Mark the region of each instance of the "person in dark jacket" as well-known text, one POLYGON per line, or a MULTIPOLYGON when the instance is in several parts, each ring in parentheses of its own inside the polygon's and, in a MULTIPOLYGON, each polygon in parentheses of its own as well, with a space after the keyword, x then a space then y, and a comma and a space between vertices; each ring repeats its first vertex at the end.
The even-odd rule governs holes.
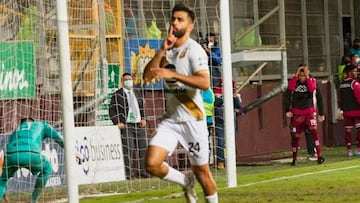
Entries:
MULTIPOLYGON (((324 111, 323 100, 321 92, 319 87, 317 86, 315 91, 313 101, 314 99, 314 104, 318 113, 318 120, 319 122, 323 122, 325 119, 324 111)), ((315 145, 313 138, 309 129, 308 128, 305 130, 306 146, 308 155, 308 159, 311 161, 313 161, 317 160, 318 157, 317 157, 315 145)))
POLYGON ((285 111, 287 117, 291 118, 291 122, 292 130, 294 134, 292 137, 292 145, 293 159, 291 165, 295 167, 297 160, 297 153, 299 146, 299 140, 301 136, 304 136, 305 129, 308 127, 314 140, 316 151, 318 158, 317 160, 319 164, 322 164, 325 160, 321 153, 321 149, 319 137, 317 129, 317 121, 314 101, 313 99, 316 88, 316 79, 309 76, 310 72, 308 66, 300 64, 295 74, 289 82, 287 93, 285 99, 285 111))
POLYGON ((216 87, 219 83, 220 80, 222 76, 222 71, 221 69, 222 63, 221 48, 220 48, 216 39, 216 34, 214 33, 207 33, 205 37, 205 43, 200 44, 202 45, 202 46, 206 52, 209 58, 209 67, 211 79, 211 87, 216 87))
POLYGON ((145 170, 145 158, 147 146, 147 137, 145 129, 146 123, 144 115, 144 104, 141 92, 133 88, 133 79, 130 73, 124 73, 122 77, 123 88, 118 89, 113 95, 109 107, 109 115, 114 125, 117 125, 121 132, 122 146, 124 157, 125 171, 127 180, 136 177, 149 177, 145 170), (137 155, 134 154, 135 151, 137 155))
POLYGON ((357 76, 357 67, 351 64, 345 66, 343 71, 346 75, 344 80, 340 86, 340 107, 343 113, 340 117, 344 118, 345 137, 345 141, 347 149, 347 153, 348 157, 353 156, 352 149, 352 130, 354 126, 357 130, 357 134, 356 138, 357 142, 357 148, 355 152, 355 156, 360 156, 360 83, 356 80, 357 76))
MULTIPOLYGON (((224 109, 223 90, 222 79, 221 79, 218 87, 214 88, 215 101, 214 103, 215 125, 216 148, 216 163, 218 169, 224 169, 225 167, 225 153, 224 149, 225 149, 224 118, 224 109)), ((233 101, 235 117, 234 116, 235 131, 236 133, 237 125, 237 116, 239 115, 241 107, 241 101, 240 94, 236 93, 233 96, 233 101)), ((235 83, 233 80, 233 86, 235 89, 235 83)))

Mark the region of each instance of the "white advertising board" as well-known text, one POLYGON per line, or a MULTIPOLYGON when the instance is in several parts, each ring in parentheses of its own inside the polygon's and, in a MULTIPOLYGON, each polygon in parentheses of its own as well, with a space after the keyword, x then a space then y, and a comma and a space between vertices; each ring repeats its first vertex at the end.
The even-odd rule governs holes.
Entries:
POLYGON ((121 140, 120 136, 120 132, 117 126, 96 126, 92 127, 75 127, 76 137, 76 149, 82 156, 82 164, 78 165, 79 185, 125 180, 125 174, 121 140))

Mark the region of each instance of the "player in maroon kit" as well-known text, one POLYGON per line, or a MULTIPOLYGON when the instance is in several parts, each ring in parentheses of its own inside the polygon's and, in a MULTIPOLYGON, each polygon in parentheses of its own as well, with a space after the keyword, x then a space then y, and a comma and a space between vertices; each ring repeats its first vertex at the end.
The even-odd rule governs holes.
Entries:
POLYGON ((287 117, 291 118, 291 125, 293 128, 294 136, 292 136, 292 145, 293 159, 291 165, 294 166, 296 165, 297 157, 297 153, 299 146, 299 140, 301 136, 304 136, 305 129, 308 128, 310 131, 314 141, 317 154, 318 158, 317 160, 319 164, 322 164, 325 160, 321 153, 320 142, 317 129, 317 121, 315 107, 314 103, 313 98, 316 88, 316 79, 309 76, 310 72, 308 66, 300 64, 295 74, 291 79, 288 84, 288 88, 285 99, 285 108, 287 117))
POLYGON ((353 155, 352 152, 351 142, 352 138, 352 129, 354 125, 357 130, 357 149, 355 152, 355 156, 360 156, 360 83, 356 80, 357 76, 357 67, 351 64, 347 64, 342 72, 346 74, 344 81, 340 84, 340 106, 343 113, 344 122, 345 134, 345 141, 347 149, 348 157, 350 157, 353 155))

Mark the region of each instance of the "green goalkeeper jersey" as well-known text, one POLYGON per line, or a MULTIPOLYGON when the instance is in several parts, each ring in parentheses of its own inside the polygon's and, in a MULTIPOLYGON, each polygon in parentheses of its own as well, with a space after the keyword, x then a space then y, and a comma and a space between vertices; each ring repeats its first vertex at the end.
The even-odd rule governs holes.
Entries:
POLYGON ((63 136, 52 127, 46 122, 42 121, 43 122, 25 122, 21 123, 17 130, 12 133, 9 139, 6 149, 7 153, 22 152, 27 152, 42 153, 42 142, 45 138, 49 138, 53 139, 63 148, 63 136))

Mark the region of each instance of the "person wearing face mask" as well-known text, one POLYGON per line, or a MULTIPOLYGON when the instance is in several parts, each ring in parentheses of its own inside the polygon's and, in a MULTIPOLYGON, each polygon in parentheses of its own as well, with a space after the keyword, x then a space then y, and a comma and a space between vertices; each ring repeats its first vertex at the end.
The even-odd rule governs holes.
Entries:
POLYGON ((121 133, 123 155, 124 155, 125 172, 127 180, 136 177, 149 177, 145 169, 145 158, 147 147, 147 137, 145 129, 146 123, 144 116, 144 103, 142 93, 133 87, 133 77, 128 73, 124 73, 122 76, 122 81, 123 87, 113 93, 109 107, 109 115, 114 125, 117 125, 121 133), (135 151, 137 155, 133 155, 135 151))
POLYGON ((210 32, 206 34, 206 43, 202 44, 202 46, 206 52, 209 57, 209 64, 211 80, 212 87, 217 87, 221 77, 221 67, 222 63, 221 50, 215 38, 216 37, 215 33, 210 32))

